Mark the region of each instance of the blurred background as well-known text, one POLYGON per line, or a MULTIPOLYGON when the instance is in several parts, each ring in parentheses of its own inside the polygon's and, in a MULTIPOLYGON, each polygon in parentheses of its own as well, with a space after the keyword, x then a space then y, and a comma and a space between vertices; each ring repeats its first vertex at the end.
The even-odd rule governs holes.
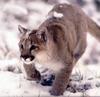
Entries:
MULTIPOLYGON (((19 63, 19 47, 18 49, 19 35, 18 26, 19 24, 23 26, 24 27, 31 29, 37 28, 45 19, 45 18, 47 14, 52 8, 55 4, 66 2, 70 2, 72 4, 76 4, 80 6, 88 16, 94 20, 99 26, 100 24, 100 0, 0 0, 0 71, 13 71, 18 73, 21 72, 18 68, 16 70, 15 68, 19 63)), ((100 44, 95 38, 88 34, 87 40, 88 44, 86 51, 78 63, 79 64, 86 66, 90 66, 91 69, 96 68, 95 66, 100 66, 100 44)), ((83 67, 80 68, 83 69, 83 67)), ((98 69, 94 70, 96 71, 98 69)), ((1 77, 0 77, 1 79, 3 78, 1 77)))

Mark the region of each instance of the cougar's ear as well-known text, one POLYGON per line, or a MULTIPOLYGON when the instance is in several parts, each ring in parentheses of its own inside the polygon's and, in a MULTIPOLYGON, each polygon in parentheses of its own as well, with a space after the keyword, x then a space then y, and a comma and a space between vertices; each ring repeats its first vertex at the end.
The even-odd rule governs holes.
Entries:
POLYGON ((20 33, 20 34, 24 34, 29 30, 25 28, 20 25, 18 25, 18 29, 20 33))

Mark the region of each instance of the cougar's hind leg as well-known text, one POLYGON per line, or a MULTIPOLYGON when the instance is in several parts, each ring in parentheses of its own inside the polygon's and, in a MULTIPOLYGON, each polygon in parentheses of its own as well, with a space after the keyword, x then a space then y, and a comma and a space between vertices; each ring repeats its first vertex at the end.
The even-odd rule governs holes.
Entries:
POLYGON ((80 19, 81 22, 78 24, 77 33, 78 33, 77 36, 77 43, 75 48, 73 52, 74 59, 76 60, 75 64, 81 56, 82 56, 85 51, 87 44, 87 28, 88 30, 87 26, 86 21, 83 17, 81 21, 80 19))

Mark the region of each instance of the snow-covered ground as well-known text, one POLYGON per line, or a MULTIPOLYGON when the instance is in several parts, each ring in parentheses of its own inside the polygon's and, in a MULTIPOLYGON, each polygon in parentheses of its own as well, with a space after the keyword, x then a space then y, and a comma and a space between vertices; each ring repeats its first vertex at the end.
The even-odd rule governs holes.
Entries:
MULTIPOLYGON (((37 83, 34 81, 30 81, 25 79, 22 73, 20 68, 22 64, 19 59, 19 51, 18 46, 19 36, 18 25, 20 24, 31 29, 36 28, 42 23, 46 16, 49 11, 53 6, 55 4, 59 1, 60 3, 65 2, 67 1, 65 0, 0 0, 0 96, 31 96, 38 97, 49 96, 51 97, 48 91, 52 87, 50 86, 43 86, 39 83, 37 83)), ((88 46, 86 51, 74 69, 71 78, 69 85, 64 94, 64 96, 69 96, 67 97, 73 96, 77 96, 81 97, 86 96, 86 97, 95 96, 100 96, 100 69, 99 71, 100 65, 100 43, 95 39, 91 36, 89 34, 87 39, 88 43, 88 46)), ((89 16, 99 24, 100 22, 100 14, 96 9, 94 5, 93 0, 84 0, 86 3, 82 8, 89 16)), ((75 4, 75 0, 68 0, 74 2, 75 4)))
MULTIPOLYGON (((10 70, 10 71, 5 70, 1 70, 0 73, 0 96, 26 96, 43 97, 51 97, 51 96, 48 91, 52 87, 50 86, 43 86, 39 83, 38 83, 35 81, 30 81, 25 79, 22 73, 21 74, 18 70, 15 72, 10 70)), ((100 69, 99 71, 100 66, 91 66, 93 67, 89 66, 86 67, 82 66, 78 67, 76 66, 73 71, 71 78, 70 78, 71 80, 67 89, 66 90, 66 91, 63 96, 60 97, 66 96, 70 97, 74 96, 83 97, 84 94, 85 97, 96 96, 100 96, 100 69)), ((14 67, 17 69, 19 69, 16 66, 14 67)))

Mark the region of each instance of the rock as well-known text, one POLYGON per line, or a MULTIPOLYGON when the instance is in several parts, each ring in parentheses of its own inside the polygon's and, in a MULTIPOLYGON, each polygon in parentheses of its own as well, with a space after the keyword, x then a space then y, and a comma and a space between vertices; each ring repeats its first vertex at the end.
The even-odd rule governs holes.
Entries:
POLYGON ((42 76, 42 78, 40 84, 44 86, 51 86, 53 82, 54 78, 55 79, 54 75, 46 75, 42 76))
POLYGON ((73 93, 81 92, 85 92, 87 90, 91 89, 92 87, 91 83, 85 82, 87 83, 78 82, 72 81, 67 88, 67 91, 69 91, 73 93))
POLYGON ((94 0, 94 2, 98 11, 100 11, 100 0, 94 0))

